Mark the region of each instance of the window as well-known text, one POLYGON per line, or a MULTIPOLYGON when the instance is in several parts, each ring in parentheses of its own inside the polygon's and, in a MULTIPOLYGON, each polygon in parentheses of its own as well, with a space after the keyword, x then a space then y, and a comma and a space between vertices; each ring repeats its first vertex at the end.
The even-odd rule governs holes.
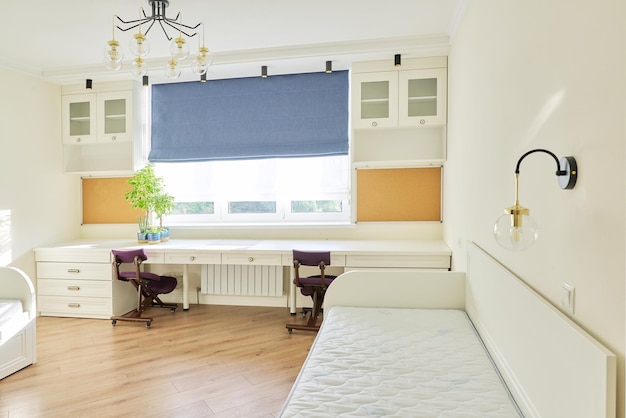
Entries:
POLYGON ((190 83, 157 84, 152 87, 152 145, 149 160, 155 164, 155 172, 164 178, 168 192, 175 197, 176 209, 167 219, 168 224, 228 223, 296 223, 349 222, 350 160, 348 153, 348 122, 349 80, 347 71, 338 71, 331 74, 319 73, 283 75, 262 79, 258 77, 190 83))
POLYGON ((168 192, 175 197, 176 207, 173 213, 167 217, 167 224, 174 225, 209 223, 325 223, 348 222, 350 214, 349 197, 350 172, 348 156, 319 157, 196 162, 182 163, 155 163, 156 174, 164 178, 168 192))

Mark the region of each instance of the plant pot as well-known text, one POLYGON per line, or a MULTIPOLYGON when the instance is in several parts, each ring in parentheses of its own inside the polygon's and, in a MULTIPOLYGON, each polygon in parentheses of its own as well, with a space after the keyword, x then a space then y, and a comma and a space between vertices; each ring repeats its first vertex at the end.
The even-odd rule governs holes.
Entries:
POLYGON ((162 227, 160 231, 160 241, 163 242, 169 241, 170 235, 170 231, 168 227, 162 227))
POLYGON ((160 232, 148 232, 147 235, 148 244, 156 244, 160 242, 160 232))
POLYGON ((146 234, 146 233, 141 232, 137 232, 137 239, 138 243, 142 244, 143 243, 147 243, 148 241, 146 234))

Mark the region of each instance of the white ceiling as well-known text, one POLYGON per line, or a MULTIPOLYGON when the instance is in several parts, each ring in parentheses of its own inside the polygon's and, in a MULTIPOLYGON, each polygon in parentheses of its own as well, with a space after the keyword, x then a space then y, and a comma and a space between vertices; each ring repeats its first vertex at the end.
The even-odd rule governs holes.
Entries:
MULTIPOLYGON (((194 25, 202 21, 205 25, 205 44, 212 52, 214 63, 206 76, 210 79, 260 75, 260 65, 267 65, 270 74, 323 71, 325 60, 333 60, 333 69, 347 69, 353 61, 376 59, 393 59, 394 53, 401 53, 404 58, 446 54, 456 26, 461 17, 467 0, 237 0, 171 0, 166 15, 172 18, 180 11, 183 23, 194 25)), ((142 6, 149 15, 151 10, 148 0, 12 0, 3 6, 3 21, 0 27, 0 65, 35 75, 59 84, 75 83, 90 77, 93 81, 130 78, 128 62, 117 73, 106 70, 103 59, 106 43, 112 36, 113 15, 117 15, 126 20, 139 18, 142 6)), ((169 44, 156 25, 148 35, 152 50, 146 60, 152 82, 165 82, 162 69, 167 60, 169 44)), ((133 35, 116 31, 115 36, 125 50, 125 61, 131 56, 127 46, 133 35)), ((182 61, 183 80, 197 78, 182 61)), ((190 41, 192 52, 197 49, 197 40, 190 41)))

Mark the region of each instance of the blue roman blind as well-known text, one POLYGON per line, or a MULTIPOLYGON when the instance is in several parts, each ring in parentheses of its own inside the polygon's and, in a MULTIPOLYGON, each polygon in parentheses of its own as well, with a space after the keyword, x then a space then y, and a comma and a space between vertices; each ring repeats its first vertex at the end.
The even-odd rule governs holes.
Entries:
POLYGON ((258 77, 190 82, 152 85, 152 109, 151 150, 149 156, 150 162, 174 162, 289 157, 348 155, 348 71, 336 71, 332 73, 314 73, 271 76, 265 79, 258 77))

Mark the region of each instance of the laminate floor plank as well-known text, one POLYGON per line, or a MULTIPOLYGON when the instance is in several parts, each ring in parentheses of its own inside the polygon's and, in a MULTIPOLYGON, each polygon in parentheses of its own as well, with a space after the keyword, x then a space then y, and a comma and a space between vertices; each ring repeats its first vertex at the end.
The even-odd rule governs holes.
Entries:
POLYGON ((152 308, 147 313, 155 317, 149 330, 144 324, 118 321, 114 328, 108 320, 44 317, 37 318, 37 338, 38 362, 0 381, 0 418, 111 417, 189 418, 200 417, 225 418, 230 417, 269 418, 277 415, 306 357, 316 333, 303 331, 286 332, 285 324, 295 321, 286 308, 201 305, 192 305, 190 310, 172 313, 165 309, 152 308))

